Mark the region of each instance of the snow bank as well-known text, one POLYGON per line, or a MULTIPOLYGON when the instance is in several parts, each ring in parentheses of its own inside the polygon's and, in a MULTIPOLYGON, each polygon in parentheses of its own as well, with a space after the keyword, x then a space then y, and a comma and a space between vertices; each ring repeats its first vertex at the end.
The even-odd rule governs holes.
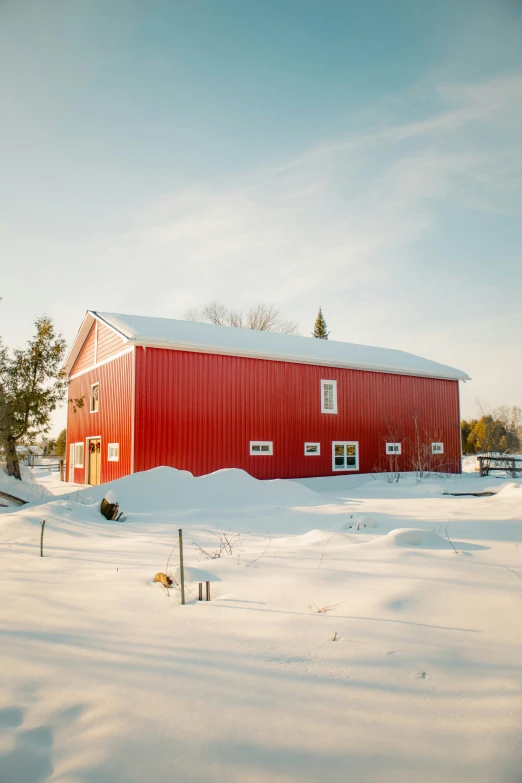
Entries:
POLYGON ((141 513, 150 511, 219 508, 251 507, 259 505, 284 507, 318 505, 322 502, 317 493, 298 484, 283 480, 259 481, 240 469, 221 470, 201 477, 194 477, 191 473, 168 467, 161 467, 131 475, 98 487, 82 490, 78 494, 83 501, 89 503, 100 501, 111 491, 116 493, 120 507, 123 511, 141 513))
MULTIPOLYGON (((27 502, 33 502, 38 501, 50 494, 45 488, 36 483, 35 479, 31 470, 24 466, 20 466, 21 470, 22 480, 19 480, 7 475, 5 464, 0 464, 0 491, 10 494, 27 502)), ((0 498, 0 502, 7 505, 10 501, 0 498)))
POLYGON ((451 543, 446 539, 434 532, 428 530, 413 528, 399 528, 391 531, 385 536, 379 539, 362 544, 360 546, 382 548, 410 548, 440 550, 453 550, 451 543))

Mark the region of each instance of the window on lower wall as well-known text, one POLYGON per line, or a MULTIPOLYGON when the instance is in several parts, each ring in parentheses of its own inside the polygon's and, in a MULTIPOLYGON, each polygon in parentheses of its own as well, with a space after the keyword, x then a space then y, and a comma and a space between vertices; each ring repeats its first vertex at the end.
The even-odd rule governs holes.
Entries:
POLYGON ((269 441, 250 441, 250 455, 273 455, 273 442, 269 441))
POLYGON ((320 455, 320 443, 316 442, 306 442, 304 445, 304 452, 305 456, 320 455))
POLYGON ((119 461, 119 443, 108 443, 108 461, 119 461))
POLYGON ((74 467, 83 468, 84 464, 84 443, 74 443, 74 467))
POLYGON ((432 454, 443 454, 444 452, 444 445, 441 441, 436 443, 435 442, 431 444, 431 448, 432 454))
POLYGON ((386 443, 386 454, 389 455, 400 455, 401 453, 401 443, 386 443))
POLYGON ((332 471, 358 471, 358 442, 332 442, 332 471))

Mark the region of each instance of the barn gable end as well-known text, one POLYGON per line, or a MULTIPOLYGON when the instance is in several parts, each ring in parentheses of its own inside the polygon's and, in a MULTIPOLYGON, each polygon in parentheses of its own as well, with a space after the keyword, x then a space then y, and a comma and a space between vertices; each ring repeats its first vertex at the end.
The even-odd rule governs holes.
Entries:
POLYGON ((97 322, 98 326, 96 362, 99 363, 121 352, 125 342, 123 337, 114 332, 111 328, 100 322, 97 322))
POLYGON ((83 371, 94 365, 95 361, 96 323, 93 323, 85 340, 80 350, 71 370, 71 374, 75 374, 83 371))
POLYGON ((74 343, 65 366, 68 375, 73 376, 84 372, 121 354, 128 342, 125 337, 89 313, 74 343), (83 333, 86 335, 82 342, 83 333))

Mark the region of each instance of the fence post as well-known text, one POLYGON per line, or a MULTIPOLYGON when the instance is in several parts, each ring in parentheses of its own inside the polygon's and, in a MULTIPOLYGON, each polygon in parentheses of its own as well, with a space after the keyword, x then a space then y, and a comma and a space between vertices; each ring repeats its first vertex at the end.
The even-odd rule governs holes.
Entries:
POLYGON ((41 528, 40 547, 40 557, 43 557, 43 541, 45 524, 45 520, 43 520, 41 524, 41 528))
POLYGON ((209 601, 210 601, 210 581, 206 581, 206 600, 209 601))
POLYGON ((184 575, 183 552, 183 546, 182 529, 179 529, 179 541, 180 563, 180 576, 181 598, 181 604, 185 606, 185 594, 184 575))

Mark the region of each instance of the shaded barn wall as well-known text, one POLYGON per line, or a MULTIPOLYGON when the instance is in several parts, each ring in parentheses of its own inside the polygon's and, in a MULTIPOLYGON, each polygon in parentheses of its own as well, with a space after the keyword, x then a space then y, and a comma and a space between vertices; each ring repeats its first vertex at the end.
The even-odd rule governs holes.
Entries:
POLYGON ((126 348, 124 338, 116 333, 111 328, 98 321, 94 322, 80 350, 71 370, 71 375, 81 372, 119 353, 126 348))
POLYGON ((458 382, 254 359, 150 348, 136 348, 136 382, 135 471, 167 464, 200 475, 224 468, 241 468, 260 479, 339 475, 332 470, 332 440, 359 441, 359 472, 372 472, 379 463, 385 465, 384 453, 388 420, 401 431, 403 444, 399 465, 402 470, 409 469, 410 453, 404 441, 415 436, 412 413, 420 411, 419 422, 423 434, 444 443, 444 461, 447 471, 460 472, 460 431, 458 382), (338 414, 321 414, 320 379, 337 380, 338 414), (271 440, 274 444, 274 456, 249 456, 250 440, 271 440), (304 456, 304 441, 321 442, 321 456, 304 456))
MULTIPOLYGON (((85 446, 84 468, 75 468, 74 482, 85 483, 87 456, 86 438, 90 437, 101 436, 101 482, 104 483, 131 473, 132 423, 132 353, 130 352, 103 365, 72 379, 69 386, 68 397, 74 399, 84 396, 85 405, 74 413, 72 409, 72 403, 68 403, 66 459, 68 464, 70 452, 69 447, 70 443, 83 442, 85 446), (90 394, 91 384, 100 383, 99 412, 90 413, 90 394), (108 461, 108 443, 120 443, 119 462, 108 461)), ((70 473, 67 469, 67 481, 70 473)))
POLYGON ((99 321, 98 325, 97 348, 97 363, 100 363, 108 358, 117 354, 126 348, 124 338, 99 321))
POLYGON ((95 353, 96 331, 96 323, 93 323, 87 337, 82 346, 75 361, 71 370, 71 375, 83 371, 95 363, 95 353))

